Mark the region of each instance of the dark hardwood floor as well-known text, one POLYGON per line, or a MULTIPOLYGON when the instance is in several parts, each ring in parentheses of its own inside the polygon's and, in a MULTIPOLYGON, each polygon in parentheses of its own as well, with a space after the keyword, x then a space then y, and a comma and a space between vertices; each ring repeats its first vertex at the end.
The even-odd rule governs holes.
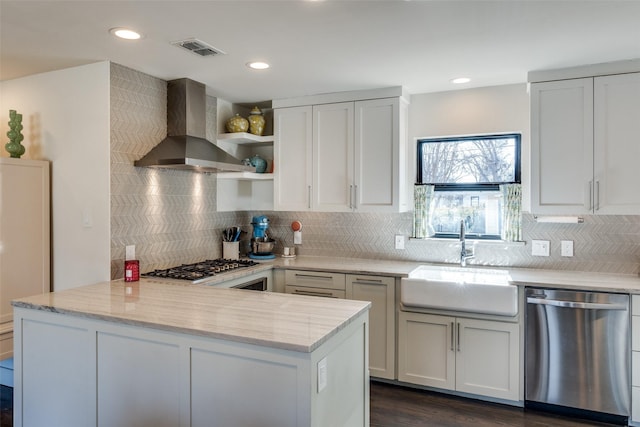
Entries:
POLYGON ((13 415, 13 388, 1 385, 0 386, 0 427, 11 427, 13 424, 12 419, 13 421, 12 413, 13 415))
MULTIPOLYGON (((559 417, 554 415, 502 405, 483 402, 376 382, 372 382, 370 402, 371 410, 370 427, 417 427, 421 426, 442 427, 494 427, 498 426, 521 427, 561 427, 612 426, 608 424, 559 417)), ((12 427, 13 389, 0 385, 0 427, 12 427)))
POLYGON ((560 427, 611 426, 611 424, 559 417, 560 416, 503 405, 484 402, 377 382, 371 382, 370 403, 371 410, 370 427, 417 427, 422 426, 445 427, 494 427, 498 426, 521 427, 538 427, 547 426, 560 427))

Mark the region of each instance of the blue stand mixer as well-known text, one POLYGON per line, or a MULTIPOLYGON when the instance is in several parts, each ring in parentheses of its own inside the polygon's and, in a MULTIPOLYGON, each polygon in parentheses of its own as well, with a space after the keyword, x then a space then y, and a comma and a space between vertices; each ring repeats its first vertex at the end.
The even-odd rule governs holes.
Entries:
POLYGON ((253 259, 274 259, 276 255, 272 252, 275 244, 275 240, 268 237, 267 230, 269 227, 269 218, 261 214, 261 216, 254 216, 251 223, 253 227, 253 233, 251 241, 251 251, 248 256, 253 259))

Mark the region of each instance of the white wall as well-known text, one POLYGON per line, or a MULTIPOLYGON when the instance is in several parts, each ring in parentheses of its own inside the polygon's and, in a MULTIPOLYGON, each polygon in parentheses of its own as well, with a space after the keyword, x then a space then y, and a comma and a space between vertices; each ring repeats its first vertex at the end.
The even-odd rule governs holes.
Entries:
POLYGON ((526 84, 509 85, 415 95, 411 97, 409 124, 409 132, 411 163, 415 171, 416 142, 417 138, 513 132, 522 133, 522 162, 523 210, 530 211, 529 182, 530 177, 529 164, 530 142, 529 109, 529 97, 526 84))
MULTIPOLYGON (((110 67, 108 61, 93 64, 0 82, 0 130, 4 136, 8 128, 8 109, 14 109, 23 114, 23 143, 27 150, 23 158, 50 160, 52 179, 52 283, 54 290, 61 290, 110 279, 110 113, 110 67)), ((2 150, 2 156, 7 156, 6 151, 2 150)))

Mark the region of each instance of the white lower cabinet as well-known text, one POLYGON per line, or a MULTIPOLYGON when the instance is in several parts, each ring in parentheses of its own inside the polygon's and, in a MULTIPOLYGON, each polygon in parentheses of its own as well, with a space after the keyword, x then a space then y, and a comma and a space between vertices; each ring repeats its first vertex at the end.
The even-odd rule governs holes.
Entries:
POLYGON ((362 275, 346 275, 346 297, 353 300, 370 301, 372 305, 369 313, 369 366, 370 376, 380 378, 395 379, 395 278, 389 277, 362 275))
POLYGON ((520 382, 519 367, 519 325, 516 323, 409 312, 399 312, 398 346, 398 380, 415 384, 513 401, 518 400, 520 382))
MULTIPOLYGON (((234 426, 320 427, 331 426, 369 426, 369 378, 366 366, 367 325, 365 314, 355 317, 339 331, 328 337, 310 353, 204 336, 188 327, 165 330, 127 324, 123 321, 99 320, 32 309, 16 308, 16 391, 14 405, 14 425, 22 427, 63 426, 191 427, 234 426), (326 366, 324 382, 320 380, 318 372, 321 362, 326 366)), ((274 331, 276 339, 286 340, 287 326, 274 331)))
POLYGON ((356 275, 330 272, 285 270, 284 275, 284 292, 292 294, 333 298, 344 298, 362 301, 370 301, 372 305, 369 311, 369 366, 370 376, 379 378, 396 379, 395 361, 396 345, 395 298, 395 278, 391 277, 367 275, 356 275))
POLYGON ((631 396, 632 400, 631 409, 631 420, 634 425, 640 425, 640 295, 632 295, 631 299, 632 305, 632 320, 631 329, 632 339, 631 343, 632 353, 631 357, 632 381, 631 380, 632 390, 631 396))

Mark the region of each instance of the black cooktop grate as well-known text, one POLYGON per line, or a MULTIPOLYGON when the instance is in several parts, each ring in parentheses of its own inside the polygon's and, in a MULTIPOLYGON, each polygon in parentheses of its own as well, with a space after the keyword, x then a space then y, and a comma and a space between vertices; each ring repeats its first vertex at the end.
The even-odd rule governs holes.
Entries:
POLYGON ((206 260, 191 264, 186 264, 166 269, 155 270, 141 275, 144 277, 150 277, 174 279, 194 281, 215 276, 216 275, 241 268, 253 266, 259 264, 251 260, 238 260, 217 259, 213 260, 206 260))

